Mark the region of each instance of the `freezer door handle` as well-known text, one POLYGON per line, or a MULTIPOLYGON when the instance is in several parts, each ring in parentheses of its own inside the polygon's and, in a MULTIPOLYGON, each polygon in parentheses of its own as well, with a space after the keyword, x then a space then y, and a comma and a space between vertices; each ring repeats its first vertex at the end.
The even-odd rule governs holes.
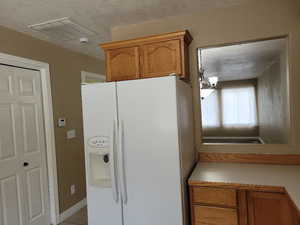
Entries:
POLYGON ((122 120, 120 120, 119 127, 119 142, 120 158, 120 162, 121 174, 120 178, 121 182, 121 189, 123 201, 123 204, 127 204, 127 198, 126 181, 125 163, 124 149, 123 147, 124 141, 124 130, 123 125, 124 125, 122 120))
POLYGON ((116 203, 118 203, 119 199, 118 196, 119 196, 118 192, 117 177, 117 172, 116 174, 117 169, 116 164, 117 166, 115 154, 116 152, 115 150, 116 146, 117 126, 117 122, 116 118, 113 122, 113 127, 111 136, 112 140, 111 143, 110 162, 111 160, 110 165, 111 176, 112 188, 113 197, 116 203))

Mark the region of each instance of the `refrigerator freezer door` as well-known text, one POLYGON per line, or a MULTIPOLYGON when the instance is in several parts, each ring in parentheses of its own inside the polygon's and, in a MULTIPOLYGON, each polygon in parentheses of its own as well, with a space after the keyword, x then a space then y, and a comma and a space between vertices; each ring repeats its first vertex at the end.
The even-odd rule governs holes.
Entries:
POLYGON ((177 225, 182 225, 182 204, 181 191, 179 147, 178 140, 177 113, 176 90, 176 77, 165 77, 163 78, 156 78, 121 82, 117 83, 117 89, 119 116, 119 122, 122 123, 123 141, 122 147, 123 157, 119 157, 121 167, 124 167, 124 179, 121 179, 123 184, 122 193, 126 192, 127 200, 123 203, 124 225, 164 225, 168 224, 177 225))
POLYGON ((117 116, 116 93, 116 83, 99 83, 97 84, 91 84, 82 86, 82 96, 83 112, 86 170, 87 193, 88 215, 88 225, 99 225, 103 224, 108 225, 122 225, 122 207, 116 181, 117 181, 114 169, 117 163, 113 160, 117 158, 115 142, 117 142, 117 133, 116 120, 117 116))

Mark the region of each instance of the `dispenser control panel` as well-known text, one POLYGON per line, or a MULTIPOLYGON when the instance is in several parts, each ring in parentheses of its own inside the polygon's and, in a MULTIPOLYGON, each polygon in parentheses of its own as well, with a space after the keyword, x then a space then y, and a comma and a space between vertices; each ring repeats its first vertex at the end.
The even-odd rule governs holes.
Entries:
POLYGON ((93 148, 91 149, 100 150, 105 150, 109 148, 109 137, 105 136, 96 136, 91 138, 90 138, 88 142, 89 147, 93 148))

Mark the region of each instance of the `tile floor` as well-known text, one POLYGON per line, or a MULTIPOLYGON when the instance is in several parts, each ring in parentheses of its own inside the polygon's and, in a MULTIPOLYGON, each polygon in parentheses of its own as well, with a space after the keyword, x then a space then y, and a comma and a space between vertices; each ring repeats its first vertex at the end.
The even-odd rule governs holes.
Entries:
POLYGON ((67 219, 59 225, 88 225, 87 216, 87 208, 85 207, 75 214, 67 219))

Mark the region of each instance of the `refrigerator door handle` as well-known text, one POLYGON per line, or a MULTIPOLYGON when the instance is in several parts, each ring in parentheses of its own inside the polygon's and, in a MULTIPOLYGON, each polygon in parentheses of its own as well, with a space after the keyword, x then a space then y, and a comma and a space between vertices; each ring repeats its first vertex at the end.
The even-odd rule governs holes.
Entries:
POLYGON ((119 142, 120 158, 120 162, 121 174, 120 178, 121 182, 121 190, 123 199, 123 203, 126 204, 128 199, 127 198, 126 181, 125 165, 125 161, 123 145, 123 134, 124 136, 123 129, 123 122, 124 121, 120 120, 119 127, 119 142))
POLYGON ((116 118, 113 122, 113 127, 111 137, 112 139, 111 144, 110 161, 111 161, 110 166, 111 175, 112 189, 113 197, 116 203, 118 203, 119 200, 118 195, 119 197, 118 191, 117 180, 117 176, 116 172, 117 170, 116 165, 117 165, 115 157, 115 148, 117 143, 116 142, 117 122, 116 118))

